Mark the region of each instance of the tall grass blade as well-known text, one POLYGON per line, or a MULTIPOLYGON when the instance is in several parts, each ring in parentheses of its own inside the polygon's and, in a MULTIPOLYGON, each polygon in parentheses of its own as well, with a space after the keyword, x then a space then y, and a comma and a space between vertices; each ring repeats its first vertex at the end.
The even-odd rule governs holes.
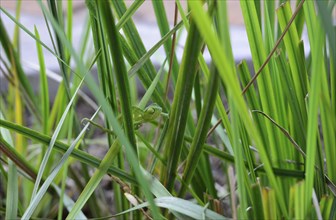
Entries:
MULTIPOLYGON (((6 128, 12 130, 21 134, 28 138, 39 142, 43 144, 47 144, 51 142, 51 137, 45 135, 28 128, 21 126, 15 124, 5 120, 0 119, 0 127, 6 128)), ((74 148, 70 156, 85 164, 89 165, 93 167, 98 168, 101 161, 95 157, 83 151, 74 148)), ((109 167, 108 173, 133 184, 137 184, 135 178, 124 171, 112 166, 109 167)), ((65 144, 62 142, 56 140, 55 144, 54 149, 59 152, 64 153, 69 149, 69 145, 65 144)), ((19 158, 20 154, 16 151, 6 148, 5 150, 11 152, 12 155, 16 155, 13 157, 19 158)), ((1 151, 4 151, 2 148, 1 151)))
POLYGON ((178 77, 175 93, 170 116, 165 147, 166 147, 165 157, 167 158, 167 168, 161 175, 164 179, 165 184, 168 190, 171 190, 176 176, 176 171, 181 153, 183 144, 183 138, 186 126, 189 107, 191 98, 191 94, 197 69, 197 61, 198 55, 201 49, 202 40, 196 28, 196 26, 191 20, 191 23, 182 60, 180 71, 178 77))
POLYGON ((47 165, 48 160, 50 156, 55 143, 61 129, 65 120, 72 105, 75 99, 81 85, 84 81, 82 80, 70 101, 69 102, 64 112, 63 113, 61 118, 53 134, 47 150, 40 165, 37 178, 35 183, 31 199, 33 200, 39 188, 40 182, 43 175, 45 169, 47 165))
POLYGON ((67 219, 76 219, 79 212, 83 207, 102 179, 106 173, 109 167, 112 163, 114 159, 117 155, 121 147, 119 142, 120 141, 116 140, 115 141, 109 149, 107 153, 105 155, 98 168, 93 175, 81 193, 74 206, 71 210, 67 217, 67 219))
POLYGON ((190 1, 189 4, 195 15, 194 19, 204 39, 207 44, 209 49, 212 54, 214 62, 217 67, 223 82, 227 87, 229 92, 234 100, 233 103, 236 107, 240 109, 239 114, 247 130, 250 137, 253 137, 255 144, 258 149, 259 155, 264 165, 265 170, 268 178, 278 197, 279 204, 284 215, 287 216, 287 211, 285 206, 285 202, 282 197, 283 193, 281 192, 272 170, 270 162, 262 142, 261 141, 260 136, 256 130, 255 130, 246 106, 241 95, 238 82, 235 77, 235 72, 230 71, 230 68, 226 62, 221 62, 226 59, 221 49, 222 47, 211 27, 211 23, 209 17, 205 13, 202 8, 201 3, 196 1, 190 1))
POLYGON ((207 136, 208 129, 210 125, 213 112, 218 91, 219 85, 219 76, 217 70, 214 68, 212 72, 208 81, 207 89, 206 93, 204 97, 204 104, 202 108, 201 113, 197 125, 196 130, 188 155, 186 164, 182 178, 184 185, 181 187, 179 195, 182 196, 184 195, 186 188, 189 184, 193 176, 202 153, 203 153, 203 146, 207 136))
POLYGON ((123 122, 126 133, 132 146, 134 151, 137 152, 136 142, 135 137, 132 113, 131 105, 130 101, 131 99, 130 95, 129 82, 125 64, 118 33, 114 23, 114 18, 111 11, 109 3, 105 1, 103 2, 98 1, 98 10, 100 10, 104 26, 104 31, 106 34, 109 42, 110 48, 110 52, 112 56, 113 65, 115 69, 115 73, 120 94, 121 98, 120 98, 122 114, 123 122))
MULTIPOLYGON (((68 158, 73 150, 79 143, 82 139, 89 125, 90 124, 87 124, 73 142, 69 148, 62 157, 60 161, 59 161, 54 169, 49 175, 41 187, 33 198, 31 202, 22 217, 22 219, 29 219, 32 215, 37 206, 40 202, 42 198, 45 194, 48 188, 64 164, 68 159, 68 158)), ((93 120, 95 116, 96 116, 99 110, 95 112, 96 113, 92 116, 91 120, 93 120)))
MULTIPOLYGON (((311 210, 310 207, 312 201, 313 185, 315 173, 315 169, 314 167, 316 160, 317 133, 318 131, 318 111, 320 103, 321 87, 322 69, 323 67, 320 58, 323 57, 323 39, 321 34, 322 30, 321 26, 319 25, 314 27, 319 29, 311 33, 310 38, 311 42, 312 58, 312 74, 310 84, 310 89, 308 94, 309 98, 308 109, 308 118, 307 137, 306 154, 307 156, 305 166, 306 177, 305 184, 305 203, 304 208, 305 216, 308 216, 311 210)), ((320 20, 316 20, 316 24, 320 24, 320 20)))
MULTIPOLYGON (((19 193, 18 180, 18 176, 16 164, 10 159, 8 161, 8 170, 7 191, 6 208, 5 218, 8 219, 15 219, 17 218, 18 210, 19 198, 18 191, 19 193)), ((11 136, 8 130, 3 128, 0 128, 0 137, 1 137, 11 145, 9 146, 13 146, 13 141, 11 136)), ((4 119, 3 116, 2 112, 0 110, 0 119, 4 119)))
MULTIPOLYGON (((48 135, 49 121, 49 96, 48 83, 47 79, 45 63, 44 58, 42 51, 42 47, 37 41, 36 44, 38 54, 40 69, 40 91, 42 103, 41 105, 42 107, 42 116, 43 128, 43 132, 48 135)), ((36 38, 40 40, 39 33, 35 26, 35 32, 36 38)))

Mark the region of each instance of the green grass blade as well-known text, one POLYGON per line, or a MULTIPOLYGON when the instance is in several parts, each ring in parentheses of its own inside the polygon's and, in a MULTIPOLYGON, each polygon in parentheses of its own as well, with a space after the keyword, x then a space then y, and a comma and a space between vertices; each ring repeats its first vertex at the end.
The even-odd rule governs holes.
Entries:
MULTIPOLYGON (((5 218, 8 219, 17 219, 18 209, 19 200, 18 191, 19 193, 18 180, 17 167, 13 161, 9 159, 8 164, 8 171, 7 190, 6 209, 5 218)), ((13 146, 13 141, 11 136, 8 130, 1 127, 0 132, 0 138, 2 138, 10 144, 10 146, 13 146)), ((4 119, 3 116, 2 112, 0 110, 0 119, 4 119)))
MULTIPOLYGON (((257 42, 262 42, 261 24, 258 20, 257 8, 255 6, 252 1, 241 0, 240 2, 245 24, 253 62, 255 71, 256 71, 261 67, 263 63, 266 59, 266 51, 264 45, 257 42)), ((257 80, 260 99, 260 103, 265 112, 272 113, 276 119, 278 116, 277 109, 275 105, 275 101, 274 90, 273 90, 270 72, 270 67, 266 65, 257 80)), ((278 160, 279 156, 277 149, 277 137, 276 133, 268 123, 264 124, 262 120, 257 123, 262 125, 262 131, 266 132, 270 135, 262 135, 265 145, 266 143, 270 146, 267 150, 270 157, 275 160, 278 160)))
MULTIPOLYGON (((27 77, 24 72, 22 68, 22 65, 20 61, 19 54, 15 51, 13 46, 10 40, 4 25, 2 19, 0 19, 0 33, 1 33, 0 37, 0 41, 3 49, 6 55, 12 66, 15 73, 16 73, 20 83, 22 86, 25 92, 26 93, 33 104, 33 107, 37 108, 37 101, 34 94, 33 89, 30 83, 29 82, 27 77)), ((9 13, 5 11, 1 6, 0 10, 4 12, 9 14, 9 13)), ((11 16, 14 20, 16 19, 11 16)))
MULTIPOLYGON (((24 173, 28 176, 29 176, 31 181, 35 181, 35 180, 37 176, 37 172, 33 166, 32 168, 31 163, 30 163, 17 152, 7 141, 0 136, 0 148, 3 153, 15 163, 17 167, 19 167, 22 171, 19 172, 24 173)), ((65 194, 66 195, 62 195, 63 197, 64 202, 63 203, 68 210, 72 207, 74 203, 71 198, 70 198, 65 194)), ((54 196, 56 192, 61 199, 61 192, 61 191, 57 185, 53 184, 52 183, 52 188, 48 189, 48 192, 53 196, 54 196), (50 190, 53 189, 54 191, 50 190)), ((86 219, 85 215, 81 212, 79 214, 80 219, 86 219)), ((14 205, 19 203, 16 203, 10 208, 7 209, 10 210, 16 206, 14 205)), ((13 199, 16 197, 10 197, 9 198, 13 199)), ((14 192, 14 193, 19 191, 17 190, 12 192, 14 192)), ((4 130, 2 127, 0 130, 4 130)), ((45 181, 44 179, 43 182, 45 181)))
MULTIPOLYGON (((193 203, 187 200, 182 199, 174 197, 159 197, 161 198, 156 198, 155 201, 158 207, 165 208, 169 209, 170 211, 174 211, 184 215, 192 218, 193 219, 226 219, 225 217, 213 211, 206 208, 193 203)), ((122 215, 126 213, 134 211, 148 206, 150 204, 146 202, 146 203, 141 204, 114 216, 122 215)))
MULTIPOLYGON (((48 83, 47 79, 46 70, 43 53, 42 52, 42 47, 37 41, 36 44, 39 61, 40 69, 40 91, 41 97, 42 103, 41 101, 42 111, 43 133, 48 134, 49 122, 49 96, 48 83)), ((38 31, 35 26, 35 34, 37 39, 40 39, 38 31)))
MULTIPOLYGON (((57 164, 53 171, 52 171, 46 179, 37 193, 36 196, 32 197, 32 200, 21 219, 29 219, 32 215, 37 206, 40 202, 42 198, 45 194, 48 188, 64 164, 67 160, 73 150, 79 143, 82 139, 89 125, 90 124, 87 124, 76 138, 57 164)), ((91 119, 92 121, 99 111, 98 109, 92 117, 91 119)))
MULTIPOLYGON (((318 122, 318 111, 320 103, 321 88, 322 68, 323 68, 321 60, 320 60, 323 55, 323 37, 320 33, 322 32, 320 24, 314 27, 319 29, 315 31, 310 36, 311 43, 312 57, 312 74, 310 84, 309 98, 308 109, 308 121, 307 134, 306 157, 307 155, 305 166, 306 177, 305 186, 305 206, 304 204, 305 216, 307 216, 310 212, 311 201, 313 190, 313 186, 315 171, 314 167, 316 160, 316 146, 317 142, 318 122)), ((316 23, 320 20, 316 20, 316 23)))
POLYGON ((202 7, 200 2, 194 1, 190 1, 189 4, 195 15, 194 19, 205 41, 206 42, 211 53, 215 64, 217 67, 224 84, 227 86, 229 92, 232 96, 234 100, 233 104, 237 106, 240 109, 239 114, 248 132, 250 137, 253 137, 255 144, 258 149, 259 155, 263 163, 269 180, 276 193, 281 209, 285 216, 287 216, 287 211, 285 206, 285 202, 282 196, 283 193, 281 192, 272 170, 270 162, 260 138, 260 136, 254 127, 249 114, 245 103, 241 95, 238 82, 235 77, 235 72, 230 72, 230 68, 226 62, 221 62, 226 59, 222 49, 221 51, 222 46, 211 28, 211 23, 209 18, 204 11, 202 7))
MULTIPOLYGON (((63 60, 50 48, 44 43, 35 37, 35 35, 26 28, 23 24, 18 21, 7 11, 4 8, 0 7, 0 10, 9 18, 17 25, 27 34, 31 37, 36 41, 39 43, 47 50, 56 57, 58 61, 64 64, 67 68, 71 69, 71 67, 63 60)), ((3 30, 0 30, 1 33, 5 33, 3 28, 3 30)), ((74 72, 77 75, 75 76, 82 78, 78 74, 74 72)), ((2 18, 0 23, 1 24, 2 24, 2 18)), ((5 46, 4 49, 6 48, 5 46)), ((1 36, 3 36, 2 34, 1 36)), ((2 39, 1 37, 0 39, 2 39)), ((4 45, 6 45, 5 43, 4 45)), ((0 26, 1 28, 1 25, 0 26)))
MULTIPOLYGON (((237 179, 238 192, 240 203, 238 211, 238 218, 241 219, 247 219, 247 214, 248 202, 250 199, 248 198, 247 191, 244 186, 249 185, 249 181, 247 181, 247 173, 244 165, 244 161, 243 159, 244 155, 240 132, 241 128, 241 123, 239 118, 237 109, 233 108, 231 111, 232 118, 233 142, 233 146, 235 158, 235 164, 237 179)), ((235 191, 231 191, 232 194, 235 191)))
POLYGON ((83 207, 98 185, 106 173, 109 167, 112 163, 114 159, 117 155, 121 147, 119 142, 120 141, 116 140, 115 141, 109 149, 107 153, 105 155, 98 168, 93 175, 81 193, 74 206, 71 210, 67 217, 67 219, 73 219, 77 218, 79 212, 83 207))
POLYGON ((146 105, 150 99, 158 83, 162 73, 164 72, 164 68, 167 60, 167 58, 166 58, 157 74, 154 79, 152 83, 149 87, 137 106, 141 109, 145 109, 146 105))
POLYGON ((220 81, 218 73, 215 67, 212 72, 208 81, 207 89, 206 93, 204 97, 204 104, 202 108, 201 113, 197 125, 195 134, 188 155, 186 164, 182 178, 184 184, 181 188, 179 194, 181 196, 183 196, 186 190, 185 186, 188 186, 193 176, 202 153, 203 149, 203 145, 206 139, 209 126, 210 126, 212 116, 214 108, 219 86, 219 81, 220 81))
MULTIPOLYGON (((70 212, 75 203, 74 202, 68 195, 64 193, 65 192, 61 190, 57 185, 53 184, 51 184, 52 186, 58 194, 60 198, 63 196, 63 203, 66 208, 67 208, 68 212, 70 212)), ((87 218, 84 214, 84 213, 80 211, 77 215, 76 217, 79 219, 84 220, 88 219, 87 218)))
MULTIPOLYGON (((126 38, 130 44, 132 49, 130 50, 134 53, 136 57, 139 57, 135 60, 138 60, 138 58, 143 56, 146 52, 146 50, 137 30, 132 20, 133 19, 129 19, 122 28, 125 34, 126 38)), ((115 10, 118 17, 122 17, 126 12, 126 7, 124 2, 122 1, 113 1, 111 2, 115 10)), ((154 66, 150 60, 148 60, 144 65, 144 67, 145 73, 150 80, 151 82, 154 78, 156 72, 154 66)), ((156 90, 158 92, 158 96, 163 93, 163 89, 161 84, 159 84, 156 90)), ((146 83, 145 86, 148 87, 151 85, 144 81, 146 83)), ((160 105, 164 103, 162 101, 162 103, 158 102, 160 105)), ((127 53, 124 49, 124 51, 125 55, 127 53)))
MULTIPOLYGON (((113 129, 120 141, 123 146, 125 146, 126 156, 132 168, 138 182, 142 189, 144 194, 148 200, 151 205, 151 207, 154 217, 159 216, 157 207, 155 206, 152 195, 149 190, 148 185, 143 176, 140 170, 137 158, 132 146, 122 130, 109 104, 101 90, 97 86, 92 76, 89 73, 86 77, 85 81, 87 85, 99 104, 101 105, 106 117, 107 122, 111 125, 113 129)), ((62 42, 67 48, 71 53, 74 60, 78 67, 80 74, 85 74, 87 71, 84 65, 80 59, 72 46, 64 35, 61 29, 52 17, 43 4, 39 1, 38 3, 51 23, 54 27, 62 42)))
POLYGON ((128 21, 137 10, 144 2, 144 0, 136 0, 138 1, 134 1, 134 2, 126 11, 119 20, 116 26, 116 27, 118 30, 122 28, 128 21))
MULTIPOLYGON (((152 1, 152 3, 159 29, 160 29, 160 33, 162 38, 170 32, 169 29, 169 25, 163 1, 152 1)), ((165 52, 167 57, 171 57, 173 58, 168 61, 173 63, 169 64, 172 68, 173 78, 174 82, 175 82, 177 78, 177 74, 179 70, 178 60, 177 59, 175 53, 175 51, 170 51, 174 48, 173 45, 173 40, 169 38, 164 44, 164 46, 165 52)))
MULTIPOLYGON (((43 144, 47 144, 51 142, 51 137, 45 135, 28 128, 21 126, 15 124, 5 120, 0 119, 0 127, 6 128, 19 133, 26 137, 39 142, 43 144)), ((76 149, 75 148, 70 156, 85 164, 89 165, 93 167, 98 168, 99 164, 100 164, 100 160, 93 156, 83 151, 76 149)), ((130 175, 123 171, 118 168, 111 166, 108 171, 109 174, 117 176, 117 177, 133 184, 136 184, 136 180, 130 175)), ((59 152, 64 153, 69 149, 69 145, 65 144, 62 142, 56 140, 55 144, 54 149, 59 152)), ((12 155, 18 158, 20 157, 18 152, 10 149, 6 149, 6 151, 10 151, 12 155)))
POLYGON ((135 137, 132 113, 131 105, 130 101, 131 101, 129 85, 129 82, 123 55, 121 47, 118 33, 114 23, 114 18, 111 11, 110 6, 107 1, 101 2, 98 1, 98 7, 101 12, 101 14, 104 26, 104 31, 107 35, 110 47, 110 52, 112 56, 112 60, 114 65, 117 82, 120 93, 121 98, 120 98, 122 114, 123 122, 127 135, 132 146, 134 151, 137 152, 136 142, 135 137))
POLYGON ((200 52, 202 43, 201 38, 196 28, 195 24, 191 23, 182 60, 180 71, 178 77, 175 93, 170 116, 165 147, 166 147, 165 157, 167 158, 167 170, 162 173, 167 189, 171 190, 174 182, 179 159, 181 154, 184 134, 187 121, 187 116, 189 108, 192 90, 197 69, 197 60, 199 52, 200 52))
MULTIPOLYGON (((295 23, 292 23, 288 31, 288 32, 284 38, 284 42, 288 58, 293 80, 294 88, 298 100, 299 110, 300 114, 298 114, 299 118, 298 119, 302 125, 295 129, 299 132, 296 136, 298 142, 301 146, 305 146, 306 144, 305 140, 306 136, 307 116, 307 112, 305 106, 305 97, 307 93, 307 77, 305 65, 303 61, 304 60, 303 55, 300 51, 299 44, 299 38, 295 23)), ((291 9, 289 3, 285 3, 278 8, 277 11, 278 18, 281 29, 284 30, 291 17, 291 9)))
POLYGON ((39 168, 38 175, 35 183, 34 188, 31 199, 33 200, 36 194, 39 187, 40 182, 45 169, 47 165, 48 160, 51 154, 52 149, 57 138, 65 120, 72 105, 75 99, 80 87, 83 82, 83 80, 82 80, 70 101, 69 102, 64 112, 63 113, 61 118, 53 134, 47 150, 44 156, 43 155, 43 159, 39 168))

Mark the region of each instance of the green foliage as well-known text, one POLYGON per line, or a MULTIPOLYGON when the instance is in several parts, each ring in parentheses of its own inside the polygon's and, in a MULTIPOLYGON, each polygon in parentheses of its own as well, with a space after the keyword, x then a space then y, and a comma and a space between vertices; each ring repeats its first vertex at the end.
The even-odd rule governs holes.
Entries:
POLYGON ((73 45, 73 1, 68 1, 64 12, 62 1, 49 0, 47 6, 39 0, 38 3, 46 21, 53 48, 48 47, 40 38, 39 29, 30 30, 20 23, 21 1, 17 1, 17 8, 15 16, 0 6, 1 77, 8 85, 8 90, 0 95, 0 196, 0 215, 8 219, 19 218, 51 218, 66 219, 109 218, 162 219, 166 218, 189 219, 304 219, 308 218, 331 219, 336 218, 336 35, 334 1, 297 1, 293 13, 290 2, 239 0, 252 57, 253 68, 249 70, 248 61, 242 59, 236 66, 231 43, 227 1, 188 1, 188 8, 184 8, 180 1, 176 0, 174 26, 170 28, 163 0, 152 2, 161 39, 147 51, 132 17, 145 1, 135 1, 127 8, 124 1, 85 0, 88 21, 84 25, 80 48, 76 50, 73 45), (19 36, 21 32, 36 41, 40 81, 38 92, 33 89, 35 85, 29 81, 20 51, 27 45, 20 45, 19 36), (62 77, 55 98, 51 99, 49 92, 51 73, 42 48, 53 54, 59 64, 59 72, 62 77), (175 51, 181 29, 187 33, 183 48, 183 57, 179 64, 175 51), (161 46, 166 54, 157 72, 151 59, 161 46), (16 25, 12 39, 3 21, 2 16, 6 16, 16 25), (84 115, 77 108, 82 102, 92 107, 93 115, 84 115), (203 54, 205 48, 211 55, 210 64, 206 63, 203 54), (93 149, 103 155, 99 158, 87 152, 93 149), (93 96, 88 97, 82 89, 84 84, 93 96), (145 88, 144 96, 137 93, 137 86, 145 88), (92 76, 93 68, 97 69, 98 83, 92 76), (301 38, 307 34, 310 41, 304 43, 301 38), (111 193, 113 202, 107 202, 111 193))

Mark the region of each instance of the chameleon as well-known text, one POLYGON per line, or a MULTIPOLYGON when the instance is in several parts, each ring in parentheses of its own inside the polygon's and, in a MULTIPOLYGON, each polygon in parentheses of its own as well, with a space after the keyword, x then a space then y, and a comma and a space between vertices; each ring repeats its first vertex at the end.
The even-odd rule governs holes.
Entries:
MULTIPOLYGON (((164 118, 168 118, 168 114, 162 112, 162 109, 158 104, 154 103, 144 108, 146 109, 142 109, 137 106, 132 106, 132 109, 133 121, 135 129, 136 129, 140 128, 143 123, 152 122, 156 120, 159 116, 163 116, 164 118)), ((105 132, 109 133, 114 135, 113 131, 109 131, 111 130, 105 128, 93 121, 87 118, 83 118, 81 123, 85 123, 87 122, 97 127, 98 127, 105 132)), ((122 119, 119 115, 118 120, 122 119)))
POLYGON ((135 127, 139 127, 143 124, 142 123, 155 121, 159 116, 162 116, 166 118, 168 117, 168 114, 162 112, 162 109, 158 104, 154 103, 150 105, 143 110, 140 108, 136 106, 135 106, 132 107, 134 124, 135 127))

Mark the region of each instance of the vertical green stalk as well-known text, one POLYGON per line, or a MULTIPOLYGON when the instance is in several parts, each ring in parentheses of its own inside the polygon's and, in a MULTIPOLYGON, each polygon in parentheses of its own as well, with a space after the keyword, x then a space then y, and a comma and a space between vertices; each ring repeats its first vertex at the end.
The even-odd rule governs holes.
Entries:
POLYGON ((170 115, 165 148, 165 156, 167 160, 167 166, 161 174, 161 178, 163 178, 169 192, 173 187, 176 175, 176 171, 181 153, 183 144, 183 138, 186 126, 192 90, 196 73, 198 68, 198 64, 197 60, 202 44, 202 39, 191 17, 191 23, 186 42, 186 44, 178 77, 176 87, 174 98, 170 115))
POLYGON ((104 27, 104 31, 106 34, 108 39, 110 51, 111 54, 116 77, 119 90, 121 106, 123 122, 125 130, 130 142, 133 147, 134 151, 137 152, 135 135, 134 131, 132 110, 131 108, 129 82, 125 64, 118 32, 115 25, 113 16, 110 7, 109 2, 105 1, 97 1, 98 9, 101 13, 101 18, 103 22, 104 27))
MULTIPOLYGON (((19 199, 19 193, 18 176, 17 167, 14 162, 10 159, 8 157, 8 169, 7 190, 6 207, 5 219, 15 219, 17 218, 19 199)), ((11 136, 8 130, 3 128, 0 128, 0 136, 1 140, 2 138, 12 146, 13 146, 13 141, 11 136)), ((4 118, 2 113, 0 110, 0 119, 3 120, 4 118)), ((5 181, 2 182, 5 183, 5 181)))
POLYGON ((192 10, 192 16, 194 12, 197 16, 193 17, 203 37, 207 44, 215 64, 218 69, 221 78, 227 87, 229 92, 233 98, 232 102, 239 110, 239 115, 246 128, 246 130, 251 138, 254 142, 258 150, 261 161, 263 162, 266 173, 271 185, 274 189, 275 193, 278 198, 277 203, 279 205, 284 216, 288 217, 288 212, 285 203, 282 190, 279 186, 274 175, 271 164, 264 145, 262 141, 258 130, 255 129, 253 121, 252 121, 246 105, 241 95, 241 92, 235 72, 230 72, 230 68, 226 62, 222 62, 225 60, 225 55, 221 48, 222 47, 217 37, 212 28, 212 25, 209 16, 205 13, 200 1, 190 1, 189 4, 192 10))
MULTIPOLYGON (((97 54, 101 51, 101 55, 97 58, 97 70, 102 92, 103 92, 105 97, 109 97, 109 102, 114 112, 117 113, 117 104, 116 99, 115 88, 111 65, 109 61, 110 57, 109 51, 107 45, 103 32, 103 26, 101 20, 100 11, 95 9, 97 8, 95 1, 90 0, 86 0, 86 4, 89 10, 90 16, 90 24, 91 22, 92 33, 95 50, 97 54)), ((121 212, 124 210, 128 209, 127 202, 118 184, 113 181, 114 196, 116 211, 121 212)), ((117 154, 119 154, 114 162, 116 166, 122 169, 124 167, 123 162, 123 152, 121 151, 117 154)), ((113 140, 113 136, 107 133, 108 145, 112 147, 113 140)), ((106 120, 106 127, 111 128, 110 124, 106 120)), ((123 217, 127 218, 127 214, 123 217)))
MULTIPOLYGON (((257 71, 266 59, 266 52, 265 48, 263 44, 258 42, 263 42, 262 38, 262 34, 258 17, 257 10, 253 2, 245 0, 241 0, 240 3, 243 15, 251 51, 254 68, 257 71)), ((263 70, 261 75, 257 79, 259 91, 260 95, 261 105, 265 112, 270 113, 277 119, 277 109, 275 103, 274 91, 272 86, 272 82, 270 76, 270 71, 269 66, 265 66, 263 70)), ((261 123, 264 124, 261 132, 267 132, 271 135, 266 135, 266 141, 264 138, 264 143, 271 145, 267 150, 269 154, 272 159, 277 160, 278 158, 278 154, 276 146, 276 133, 269 123, 261 123)), ((263 122, 265 120, 260 120, 263 122)))
MULTIPOLYGON (((63 17, 59 15, 62 10, 64 9, 60 8, 57 8, 55 1, 56 0, 48 0, 48 5, 51 12, 54 18, 59 25, 63 28, 64 26, 62 22, 64 22, 63 21, 59 19, 63 17)), ((70 86, 70 82, 69 78, 67 74, 66 67, 64 63, 59 61, 59 65, 61 70, 62 76, 64 80, 65 88, 67 93, 67 97, 70 101, 71 95, 70 86)), ((66 61, 65 53, 63 45, 62 45, 58 35, 55 31, 55 33, 57 48, 58 52, 57 53, 62 60, 66 61)))
MULTIPOLYGON (((42 103, 41 101, 42 120, 43 126, 42 124, 44 134, 48 134, 49 122, 49 98, 48 83, 44 58, 42 51, 42 47, 37 41, 36 43, 37 50, 38 52, 38 56, 40 68, 40 92, 42 103)), ((40 38, 39 34, 35 26, 35 34, 37 39, 41 39, 40 38)))
POLYGON ((305 181, 305 194, 304 211, 306 218, 311 212, 310 206, 312 202, 312 197, 314 181, 316 156, 318 137, 318 112, 321 102, 320 98, 322 94, 322 88, 321 84, 323 76, 323 62, 321 62, 321 57, 323 57, 323 48, 324 40, 322 26, 320 21, 316 15, 312 2, 306 2, 306 5, 304 5, 305 13, 307 24, 310 43, 311 47, 312 61, 312 70, 310 84, 308 108, 308 119, 306 151, 306 155, 305 172, 306 176, 305 181), (316 18, 313 20, 314 16, 316 18))
MULTIPOLYGON (((244 156, 243 147, 240 138, 240 134, 241 124, 240 119, 238 113, 238 109, 235 108, 235 105, 230 105, 233 107, 231 111, 232 116, 232 120, 233 142, 233 146, 235 158, 234 163, 235 161, 235 166, 237 178, 237 182, 238 192, 240 203, 238 211, 238 218, 241 219, 247 219, 247 213, 246 213, 248 206, 248 200, 247 191, 245 188, 246 185, 249 185, 249 182, 246 182, 247 178, 246 177, 247 175, 243 157, 244 156)), ((234 193, 234 190, 230 191, 234 193)))
MULTIPOLYGON (((304 57, 300 50, 299 45, 300 40, 298 34, 295 24, 296 23, 292 23, 291 27, 289 28, 288 32, 284 38, 284 42, 286 50, 294 84, 294 89, 298 99, 299 104, 300 112, 298 120, 303 124, 296 129, 300 132, 296 137, 299 145, 304 147, 306 144, 305 140, 306 136, 307 116, 305 105, 305 99, 307 92, 307 74, 304 62, 304 57)), ((280 7, 277 11, 278 18, 281 29, 284 30, 290 19, 292 14, 289 2, 287 2, 280 7)))
MULTIPOLYGON (((128 41, 122 41, 123 46, 125 42, 129 42, 131 50, 124 52, 127 59, 129 59, 127 53, 134 53, 131 55, 135 55, 136 59, 135 64, 146 52, 146 50, 132 19, 129 19, 123 26, 122 28, 127 40, 128 41)), ((142 69, 144 71, 138 71, 140 72, 139 76, 140 80, 144 83, 145 87, 148 88, 155 77, 156 73, 154 66, 149 59, 144 65, 142 69)), ((162 98, 163 90, 161 83, 159 83, 154 92, 153 97, 158 104, 163 107, 163 110, 167 110, 165 102, 162 98)), ((123 16, 126 11, 126 6, 124 1, 111 1, 116 14, 119 18, 123 16)), ((134 64, 128 60, 130 64, 134 64)))
POLYGON ((199 119, 197 125, 195 134, 188 154, 187 161, 184 171, 182 179, 184 183, 180 190, 179 196, 183 196, 193 176, 200 158, 203 150, 203 146, 206 139, 208 130, 210 125, 214 107, 218 91, 220 79, 218 73, 215 68, 211 73, 208 82, 207 90, 204 98, 204 102, 199 119))

